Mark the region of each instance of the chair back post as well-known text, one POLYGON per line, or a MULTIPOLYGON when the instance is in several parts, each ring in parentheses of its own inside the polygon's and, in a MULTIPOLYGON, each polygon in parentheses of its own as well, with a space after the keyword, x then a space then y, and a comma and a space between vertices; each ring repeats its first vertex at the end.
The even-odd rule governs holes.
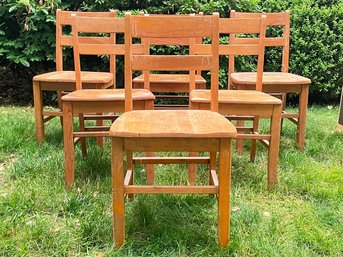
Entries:
POLYGON ((261 28, 259 38, 259 51, 258 56, 257 71, 256 86, 256 90, 258 91, 262 91, 263 81, 264 60, 265 46, 266 26, 266 15, 264 14, 262 14, 261 19, 261 28))
POLYGON ((219 107, 218 101, 219 79, 219 13, 213 13, 212 32, 211 52, 212 56, 212 60, 211 79, 211 106, 210 104, 211 111, 218 112, 219 107))
MULTIPOLYGON (((141 42, 143 45, 143 51, 145 55, 149 55, 150 53, 150 39, 146 38, 142 38, 141 41, 141 42)), ((144 89, 150 90, 150 78, 149 80, 150 72, 147 70, 143 70, 142 73, 143 73, 144 85, 144 89)), ((143 12, 143 16, 149 16, 149 14, 144 14, 143 12)))
POLYGON ((285 12, 285 20, 283 33, 284 41, 282 59, 282 72, 288 73, 289 65, 289 60, 290 42, 290 12, 291 11, 287 10, 285 12))
POLYGON ((71 15, 72 30, 73 44, 73 48, 74 64, 76 83, 76 90, 80 90, 82 89, 81 72, 80 56, 79 51, 79 40, 78 29, 76 19, 76 13, 72 14, 71 15))
MULTIPOLYGON (((115 89, 116 87, 116 55, 110 55, 110 73, 114 74, 113 75, 113 85, 115 89)), ((110 33, 110 37, 112 40, 114 45, 115 43, 116 45, 116 33, 110 33)), ((113 13, 113 17, 117 17, 117 11, 115 10, 110 10, 111 13, 113 13)))
MULTIPOLYGON (((234 72, 235 72, 235 55, 229 55, 228 72, 228 85, 230 85, 230 74, 234 72)), ((230 44, 234 44, 235 42, 235 35, 234 33, 230 33, 229 38, 229 42, 230 44)), ((235 14, 236 14, 235 10, 231 10, 230 13, 230 18, 235 18, 235 14)), ((229 89, 229 86, 228 87, 229 89)))
POLYGON ((57 9, 56 14, 56 42, 55 51, 56 57, 55 55, 56 63, 56 70, 58 71, 62 71, 63 69, 63 57, 61 41, 62 32, 61 17, 61 9, 57 9))
POLYGON ((124 19, 124 25, 125 29, 124 31, 125 53, 124 61, 125 65, 125 74, 124 78, 125 82, 125 110, 126 112, 131 111, 133 110, 132 95, 132 67, 131 63, 132 49, 131 27, 131 13, 126 11, 124 19))

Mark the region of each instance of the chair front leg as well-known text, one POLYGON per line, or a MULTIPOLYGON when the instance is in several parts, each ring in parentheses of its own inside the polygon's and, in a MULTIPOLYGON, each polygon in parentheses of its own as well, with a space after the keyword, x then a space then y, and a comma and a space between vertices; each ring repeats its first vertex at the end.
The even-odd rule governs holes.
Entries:
POLYGON ((124 244, 125 238, 125 214, 124 191, 124 181, 123 164, 124 160, 123 155, 123 138, 114 138, 113 136, 112 141, 112 180, 113 214, 113 238, 117 246, 120 247, 124 244))
POLYGON ((43 110, 43 103, 41 87, 39 82, 33 81, 33 88, 34 106, 35 116, 36 134, 36 138, 39 143, 42 143, 44 140, 44 129, 43 110))
POLYGON ((220 139, 219 160, 219 182, 218 205, 218 238, 220 247, 226 247, 229 242, 230 226, 229 228, 230 222, 229 224, 230 218, 230 201, 231 179, 231 139, 220 139))
POLYGON ((64 156, 65 182, 66 188, 69 189, 73 186, 74 182, 74 168, 75 156, 74 146, 73 127, 73 114, 72 105, 73 104, 64 102, 63 105, 63 126, 64 148, 64 156))
MULTIPOLYGON (((88 155, 87 154, 87 150, 86 139, 85 137, 81 137, 80 139, 82 154, 84 156, 88 155)), ((85 114, 81 113, 79 115, 79 123, 80 131, 83 132, 85 131, 85 122, 84 115, 85 114)))
MULTIPOLYGON (((251 142, 250 157, 250 161, 255 161, 257 145, 257 141, 256 139, 252 139, 251 142)), ((255 133, 259 131, 259 116, 255 116, 253 120, 253 131, 251 132, 255 133)))
POLYGON ((309 89, 309 85, 303 85, 301 89, 300 95, 299 98, 299 107, 298 111, 299 115, 297 129, 297 147, 300 151, 304 149, 305 141, 306 120, 307 111, 308 99, 309 89))
POLYGON ((268 185, 269 189, 271 189, 276 185, 277 181, 277 176, 278 158, 279 152, 280 136, 281 122, 281 118, 282 106, 280 105, 275 105, 273 109, 271 120, 270 128, 270 132, 271 136, 269 146, 268 168, 268 185))

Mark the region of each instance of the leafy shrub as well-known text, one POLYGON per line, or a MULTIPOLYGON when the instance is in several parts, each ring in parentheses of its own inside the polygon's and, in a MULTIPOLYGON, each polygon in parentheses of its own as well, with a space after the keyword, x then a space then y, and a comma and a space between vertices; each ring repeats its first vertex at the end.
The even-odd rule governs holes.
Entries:
MULTIPOLYGON (((55 12, 57 8, 68 10, 97 11, 107 11, 111 9, 126 10, 143 10, 148 13, 194 13, 202 11, 207 15, 215 11, 220 13, 222 17, 228 17, 230 10, 257 12, 274 12, 289 9, 291 13, 291 29, 290 72, 308 77, 312 79, 310 101, 324 102, 337 101, 341 90, 343 69, 343 0, 290 0, 286 1, 272 0, 267 1, 259 0, 182 0, 162 1, 157 0, 141 1, 136 0, 126 1, 111 0, 81 1, 41 0, 37 1, 29 0, 3 0, 0 4, 0 68, 5 69, 9 67, 21 70, 28 70, 20 66, 30 67, 28 73, 36 74, 54 69, 55 33, 55 12)), ((276 48, 266 50, 266 70, 280 70, 281 50, 276 48)), ((220 86, 226 85, 226 73, 227 59, 221 59, 220 86)), ((3 94, 10 88, 12 93, 7 95, 13 97, 16 88, 27 88, 32 86, 17 84, 4 88, 0 82, 0 90, 3 94)), ((243 58, 237 61, 237 70, 251 69, 250 58, 243 58)), ((65 58, 67 68, 72 66, 72 60, 70 52, 65 58)), ((117 67, 122 71, 122 60, 117 67)), ((31 84, 30 79, 26 83, 31 84)))

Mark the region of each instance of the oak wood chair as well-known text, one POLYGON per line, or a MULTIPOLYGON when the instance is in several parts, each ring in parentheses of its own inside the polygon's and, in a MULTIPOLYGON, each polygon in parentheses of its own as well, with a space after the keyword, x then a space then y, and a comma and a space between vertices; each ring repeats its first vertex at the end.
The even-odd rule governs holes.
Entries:
MULTIPOLYGON (((150 17, 132 16, 126 12, 125 22, 125 113, 116 120, 111 127, 110 132, 112 139, 112 177, 114 237, 117 246, 120 247, 125 242, 125 196, 131 197, 135 194, 158 194, 162 193, 171 194, 188 194, 192 193, 203 194, 218 194, 218 234, 220 246, 225 247, 229 240, 229 213, 230 191, 231 149, 231 139, 236 137, 236 129, 228 120, 216 112, 218 108, 218 44, 219 35, 218 31, 219 15, 197 17, 175 16, 150 17), (211 111, 199 110, 158 110, 132 111, 132 70, 144 70, 185 70, 190 71, 198 69, 211 70, 211 111), (210 165, 210 185, 204 186, 180 185, 176 186, 143 185, 134 185, 134 169, 133 165, 138 163, 155 163, 166 164, 179 163, 183 164, 196 163, 206 163, 210 165), (182 38, 187 37, 211 37, 210 54, 200 55, 185 55, 179 56, 171 55, 137 55, 133 53, 132 38, 182 38), (211 158, 195 157, 171 157, 167 158, 159 157, 133 158, 132 153, 137 151, 149 151, 153 152, 166 151, 207 151, 212 152, 211 158), (215 152, 219 152, 219 178, 217 178, 215 167, 215 152), (123 172, 124 164, 123 153, 128 152, 125 177, 123 172)), ((190 89, 195 87, 195 74, 190 72, 190 89)), ((149 76, 145 76, 145 83, 149 83, 149 76)))
MULTIPOLYGON (((62 107, 61 100, 62 92, 65 91, 69 92, 76 90, 76 80, 74 71, 67 71, 63 69, 63 47, 68 46, 73 46, 72 36, 63 34, 63 28, 67 26, 71 26, 71 14, 76 12, 78 16, 91 17, 116 17, 116 12, 85 12, 63 11, 59 9, 56 12, 56 71, 42 74, 33 77, 33 89, 36 130, 36 137, 39 142, 44 142, 44 124, 55 117, 62 117, 62 107), (56 91, 60 110, 56 111, 47 111, 43 109, 43 91, 56 91)), ((83 88, 90 88, 101 89, 111 87, 115 82, 115 60, 112 55, 110 58, 110 72, 82 72, 83 88)), ((83 40, 91 42, 92 38, 90 37, 84 37, 83 40)), ((113 40, 112 36, 109 40, 113 40)))
MULTIPOLYGON (((80 55, 124 55, 124 44, 118 44, 109 37, 103 37, 98 34, 104 33, 109 34, 120 33, 124 33, 124 20, 121 18, 109 18, 103 17, 91 18, 71 14, 74 49, 74 56, 76 80, 76 90, 62 97, 63 117, 64 143, 65 165, 65 179, 66 187, 69 188, 74 184, 74 163, 75 159, 74 146, 74 142, 77 138, 96 137, 104 137, 108 136, 110 126, 82 127, 80 132, 74 132, 73 116, 88 113, 101 113, 107 115, 111 121, 118 117, 108 113, 117 113, 125 111, 125 94, 123 89, 83 89, 83 83, 80 60, 80 55), (92 41, 84 41, 78 33, 97 33, 98 37, 94 36, 92 41)), ((132 94, 134 109, 153 109, 153 105, 155 97, 151 92, 145 89, 134 89, 132 94)), ((142 52, 142 50, 136 48, 135 51, 142 52)))
MULTIPOLYGON (((144 84, 144 75, 149 71, 143 71, 142 74, 133 79, 133 88, 145 88, 154 93, 156 97, 156 101, 168 101, 168 103, 155 103, 154 110, 163 109, 189 109, 189 103, 185 104, 184 102, 189 101, 189 91, 190 93, 189 84, 189 74, 183 74, 153 73, 149 74, 149 88, 147 88, 148 85, 144 84)), ((150 54, 151 46, 163 46, 170 45, 168 46, 188 47, 191 54, 193 54, 194 44, 201 42, 202 38, 176 38, 178 39, 172 38, 143 38, 142 41, 144 48, 145 54, 150 54)), ((206 89, 206 80, 202 77, 200 69, 195 72, 195 89, 206 89)), ((153 16, 157 17, 162 15, 159 14, 143 14, 146 16, 153 16)), ((203 15, 203 12, 198 14, 192 14, 189 16, 203 15)))
MULTIPOLYGON (((296 139, 297 143, 297 147, 300 151, 304 148, 305 140, 306 117, 308 101, 309 87, 311 83, 311 80, 305 77, 290 73, 288 72, 289 64, 289 52, 290 30, 290 14, 289 10, 284 12, 276 13, 266 13, 266 26, 278 26, 283 28, 283 35, 279 37, 267 37, 264 42, 265 47, 282 47, 282 65, 281 72, 263 72, 262 85, 262 91, 269 93, 280 93, 283 95, 282 99, 285 106, 286 101, 286 93, 295 93, 299 94, 299 98, 298 113, 290 113, 282 112, 282 119, 286 118, 288 119, 297 126, 297 134, 296 139)), ((231 56, 229 62, 230 84, 237 89, 254 89, 256 84, 256 72, 234 72, 234 56, 231 56)), ((235 12, 233 9, 230 14, 230 18, 256 18, 261 16, 261 13, 249 13, 235 12)), ((250 38, 236 38, 234 33, 230 37, 230 41, 232 41, 236 44, 247 44, 254 43, 256 39, 250 38)), ((257 127, 259 122, 255 122, 257 127)), ((243 149, 240 145, 239 149, 243 149)))
MULTIPOLYGON (((264 53, 264 47, 263 42, 265 38, 265 32, 266 26, 265 24, 266 16, 260 16, 257 18, 240 18, 234 19, 220 18, 219 32, 222 34, 230 34, 234 33, 247 34, 259 34, 258 40, 254 44, 240 45, 230 42, 230 44, 220 44, 219 51, 219 55, 257 55, 258 60, 257 69, 257 81, 255 90, 219 90, 218 96, 219 112, 231 120, 239 120, 248 115, 270 118, 271 122, 269 133, 262 134, 257 130, 250 130, 251 134, 245 134, 247 128, 241 127, 237 127, 238 134, 237 139, 248 139, 259 140, 269 148, 268 167, 268 185, 271 189, 277 182, 277 169, 279 148, 280 136, 280 119, 282 103, 280 99, 276 98, 265 93, 261 92, 262 84, 263 61, 264 53)), ((210 90, 193 90, 190 95, 190 109, 197 110, 209 109, 211 103, 210 90)), ((255 159, 254 158, 255 149, 251 149, 251 160, 255 159)), ((190 172, 194 172, 195 169, 190 169, 190 172)), ((190 174, 189 177, 194 177, 195 175, 190 174)), ((209 51, 204 48, 204 52, 209 51)))

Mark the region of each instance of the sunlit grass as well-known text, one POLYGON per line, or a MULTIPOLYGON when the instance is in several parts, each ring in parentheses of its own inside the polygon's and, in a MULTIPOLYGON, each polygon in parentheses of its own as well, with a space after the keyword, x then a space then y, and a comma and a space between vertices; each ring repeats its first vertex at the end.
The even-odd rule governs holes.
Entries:
MULTIPOLYGON (((336 131, 338 108, 311 107, 308 114, 306 147, 302 153, 295 149, 295 126, 284 120, 281 141, 278 180, 278 187, 273 191, 268 190, 266 184, 267 175, 266 170, 267 150, 259 146, 256 161, 252 164, 248 159, 248 142, 243 156, 233 155, 231 210, 231 242, 228 248, 221 250, 217 245, 217 206, 215 198, 207 195, 138 195, 133 202, 126 202, 126 244, 119 251, 113 247, 112 230, 110 155, 109 140, 104 150, 97 149, 92 139, 89 143, 89 155, 83 158, 78 147, 76 151, 76 180, 74 189, 68 192, 64 187, 63 153, 62 132, 59 120, 53 120, 46 126, 46 142, 39 146, 35 140, 33 109, 28 107, 0 107, 0 256, 229 256, 343 256, 343 134, 336 131)), ((156 165, 158 184, 183 182, 187 176, 184 165, 156 165)), ((144 166, 136 166, 137 181, 144 181, 144 166)), ((205 167, 200 167, 198 181, 204 183, 207 177, 205 167)), ((266 128, 268 123, 262 122, 262 127, 266 128)))

